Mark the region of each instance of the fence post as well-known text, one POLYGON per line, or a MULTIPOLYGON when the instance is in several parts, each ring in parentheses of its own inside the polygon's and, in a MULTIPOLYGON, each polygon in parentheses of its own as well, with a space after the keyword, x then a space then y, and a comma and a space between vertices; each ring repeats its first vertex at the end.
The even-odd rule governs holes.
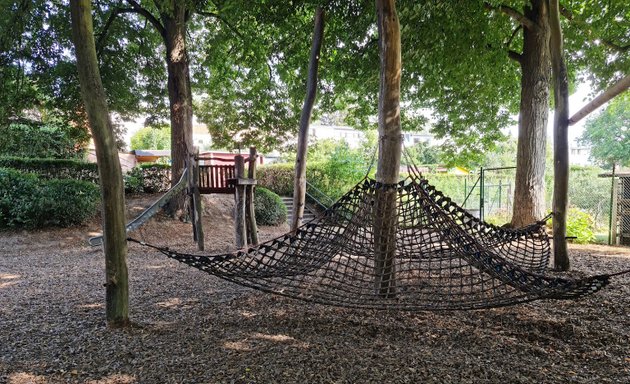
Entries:
POLYGON ((615 179, 616 164, 614 162, 612 168, 611 181, 612 179, 611 186, 610 209, 609 216, 609 233, 608 244, 613 246, 616 242, 617 236, 616 230, 617 224, 617 206, 616 201, 617 195, 617 191, 615 179))

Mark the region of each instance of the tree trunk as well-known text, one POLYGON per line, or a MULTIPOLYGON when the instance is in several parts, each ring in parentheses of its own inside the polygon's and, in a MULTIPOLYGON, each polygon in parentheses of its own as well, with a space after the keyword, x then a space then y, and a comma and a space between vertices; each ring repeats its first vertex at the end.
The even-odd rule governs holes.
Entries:
POLYGON ((314 32, 309 64, 307 87, 306 94, 301 114, 296 158, 292 217, 291 222, 291 231, 295 231, 302 223, 305 205, 306 189, 306 165, 308 141, 308 132, 312 109, 315 101, 317 88, 317 78, 320 52, 323 38, 324 22, 324 11, 320 6, 316 11, 314 19, 314 32))
POLYGON ((377 182, 381 185, 377 190, 375 199, 374 228, 375 263, 375 293, 383 297, 395 297, 395 262, 397 217, 396 202, 397 194, 396 185, 399 175, 401 147, 400 102, 401 59, 400 25, 395 6, 395 0, 376 0, 379 40, 380 71, 379 108, 378 126, 379 136, 379 155, 376 178, 377 182))
POLYGON ((128 274, 126 262, 127 249, 125 221, 123 179, 112 124, 109 116, 105 93, 99 71, 94 39, 90 0, 71 0, 72 33, 75 47, 78 72, 81 87, 81 91, 94 141, 99 172, 103 211, 103 237, 106 273, 106 315, 108 325, 114 327, 128 326, 129 322, 128 315, 128 274))
POLYGON ((524 35, 523 52, 519 61, 522 69, 518 143, 517 152, 517 164, 512 225, 516 227, 520 227, 541 219, 545 214, 545 184, 544 180, 546 149, 546 129, 548 117, 549 101, 550 70, 549 47, 550 29, 549 31, 547 0, 531 0, 531 8, 525 8, 525 16, 534 23, 531 27, 523 26, 524 35))
MULTIPOLYGON (((186 5, 182 2, 172 2, 172 12, 160 14, 164 28, 164 39, 166 47, 166 57, 168 76, 168 90, 170 106, 171 130, 171 142, 172 186, 178 181, 185 167, 186 161, 189 157, 193 147, 192 134, 192 95, 190 82, 189 61, 186 44, 186 5)), ((185 194, 180 195, 172 200, 168 208, 169 213, 174 216, 183 216, 187 212, 185 208, 186 201, 185 194)))
POLYGON ((549 21, 551 34, 550 49, 552 62, 554 86, 554 102, 555 106, 554 119, 554 179, 553 202, 553 235, 554 265, 556 270, 565 271, 569 270, 570 264, 567 249, 566 231, 568 200, 569 166, 569 145, 568 141, 569 111, 569 95, 567 71, 563 51, 563 39, 560 19, 559 0, 550 0, 549 21))

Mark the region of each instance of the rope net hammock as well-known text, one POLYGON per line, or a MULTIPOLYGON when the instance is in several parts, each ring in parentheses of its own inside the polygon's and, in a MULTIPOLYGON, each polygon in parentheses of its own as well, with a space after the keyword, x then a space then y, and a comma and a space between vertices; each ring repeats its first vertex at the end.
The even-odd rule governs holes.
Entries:
POLYGON ((296 231, 250 248, 218 255, 204 255, 180 252, 130 239, 158 250, 171 258, 226 280, 248 287, 311 302, 344 307, 409 310, 459 310, 497 307, 527 302, 539 299, 573 299, 594 293, 609 283, 610 274, 577 279, 545 275, 550 255, 550 247, 543 221, 516 230, 502 228, 480 221, 439 192, 418 173, 412 171, 410 176, 397 184, 384 185, 366 177, 319 217, 303 225, 296 231), (390 243, 394 248, 392 260, 386 260, 387 269, 375 261, 375 223, 383 219, 377 214, 375 202, 383 192, 395 193, 395 222, 390 243), (389 287, 386 295, 378 286, 384 284, 389 287))

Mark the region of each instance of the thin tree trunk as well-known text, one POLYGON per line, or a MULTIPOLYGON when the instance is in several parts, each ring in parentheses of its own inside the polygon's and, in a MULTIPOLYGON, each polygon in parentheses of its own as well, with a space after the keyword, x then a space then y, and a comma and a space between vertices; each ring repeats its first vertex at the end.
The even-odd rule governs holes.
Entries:
POLYGON ((559 0, 549 0, 549 22, 551 34, 550 45, 553 72, 554 88, 554 102, 555 106, 554 119, 554 179, 553 202, 553 233, 554 265, 556 270, 567 271, 570 267, 570 263, 567 250, 566 230, 568 201, 569 163, 568 125, 569 100, 568 77, 563 51, 563 37, 560 22, 559 0))
POLYGON ((76 54, 77 66, 82 95, 94 141, 99 172, 103 211, 103 237, 106 273, 106 315, 108 326, 120 327, 129 325, 128 312, 128 272, 126 262, 127 250, 124 205, 124 192, 121 168, 112 126, 108 111, 105 93, 99 71, 94 39, 90 0, 70 0, 71 11, 72 31, 76 54))
POLYGON ((524 39, 523 52, 519 60, 522 69, 521 86, 521 97, 517 154, 517 165, 512 223, 513 227, 520 227, 541 219, 545 214, 545 184, 544 179, 546 151, 546 130, 548 117, 550 74, 549 43, 550 31, 549 32, 547 0, 531 0, 531 8, 525 8, 525 16, 533 21, 533 26, 523 26, 524 39))
POLYGON ((291 231, 295 231, 302 223, 305 205, 306 187, 306 167, 309 125, 312 109, 315 101, 317 89, 317 80, 319 60, 323 38, 324 24, 324 11, 320 6, 316 11, 314 19, 314 32, 309 64, 307 86, 306 94, 301 114, 296 157, 292 218, 291 221, 291 231))
MULTIPOLYGON (((172 13, 162 13, 161 17, 164 28, 164 39, 166 47, 166 57, 168 76, 168 90, 170 106, 171 130, 171 137, 172 185, 176 183, 182 174, 193 147, 192 134, 192 95, 189 70, 189 58, 187 53, 186 34, 186 3, 173 2, 172 13)), ((183 193, 178 198, 174 198, 169 205, 169 213, 174 216, 183 216, 187 212, 185 208, 186 199, 183 193)))
POLYGON ((376 178, 381 187, 377 189, 375 205, 374 230, 375 262, 375 292, 382 297, 395 297, 395 263, 397 218, 396 201, 397 194, 396 185, 399 175, 401 147, 400 102, 401 56, 400 26, 395 5, 395 0, 376 0, 379 40, 380 71, 379 108, 378 126, 379 136, 379 155, 376 178))

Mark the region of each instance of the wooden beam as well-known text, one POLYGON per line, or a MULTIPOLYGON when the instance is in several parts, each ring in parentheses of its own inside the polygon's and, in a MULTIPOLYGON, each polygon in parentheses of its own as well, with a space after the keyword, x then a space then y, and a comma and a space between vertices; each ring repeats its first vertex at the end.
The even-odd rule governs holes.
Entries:
POLYGON ((610 100, 623 92, 627 91, 630 87, 630 73, 610 87, 601 94, 596 97, 590 102, 569 118, 569 125, 573 125, 591 113, 599 107, 610 100))

